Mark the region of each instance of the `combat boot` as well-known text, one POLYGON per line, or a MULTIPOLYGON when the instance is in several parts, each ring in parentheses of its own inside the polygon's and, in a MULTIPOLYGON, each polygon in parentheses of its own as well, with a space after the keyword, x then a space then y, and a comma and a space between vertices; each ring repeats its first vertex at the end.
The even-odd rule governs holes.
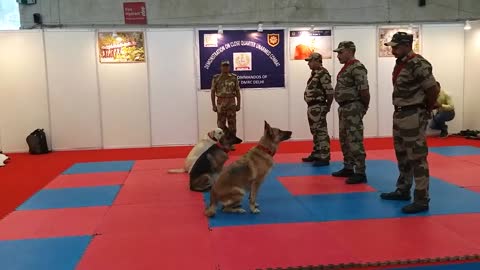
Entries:
POLYGON ((307 157, 302 158, 302 161, 305 162, 313 162, 319 160, 319 158, 315 156, 314 155, 313 153, 311 154, 307 157))
POLYGON ((407 214, 412 214, 427 211, 429 210, 429 199, 427 198, 427 194, 426 190, 415 190, 414 193, 414 202, 402 208, 402 212, 406 213, 407 214))
POLYGON ((342 168, 342 169, 336 172, 332 173, 332 176, 337 177, 349 177, 354 176, 354 171, 355 170, 351 169, 342 168))
POLYGON ((382 193, 380 197, 385 200, 396 200, 407 201, 411 200, 411 198, 410 191, 405 190, 401 190, 397 188, 394 192, 384 193, 382 193))
POLYGON ((328 166, 330 164, 329 161, 330 160, 326 160, 318 159, 314 161, 312 165, 313 167, 317 167, 328 166))
POLYGON ((367 178, 365 174, 359 174, 355 173, 355 174, 351 176, 346 180, 346 184, 354 184, 367 183, 367 178))

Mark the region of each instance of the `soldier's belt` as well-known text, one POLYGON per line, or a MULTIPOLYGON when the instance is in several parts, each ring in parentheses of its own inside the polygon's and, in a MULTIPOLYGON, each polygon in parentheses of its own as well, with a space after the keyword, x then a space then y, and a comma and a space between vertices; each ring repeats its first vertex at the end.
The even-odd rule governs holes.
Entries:
POLYGON ((426 108, 425 104, 412 104, 414 105, 398 106, 394 106, 395 113, 396 112, 407 111, 411 110, 415 110, 421 108, 426 108))
POLYGON ((217 96, 218 99, 231 99, 235 98, 235 96, 217 96))
POLYGON ((319 105, 324 105, 327 103, 323 100, 312 100, 314 101, 307 102, 307 104, 310 108, 310 106, 319 105))
POLYGON ((359 101, 361 100, 347 100, 349 101, 339 102, 338 103, 340 107, 342 107, 349 104, 359 101))

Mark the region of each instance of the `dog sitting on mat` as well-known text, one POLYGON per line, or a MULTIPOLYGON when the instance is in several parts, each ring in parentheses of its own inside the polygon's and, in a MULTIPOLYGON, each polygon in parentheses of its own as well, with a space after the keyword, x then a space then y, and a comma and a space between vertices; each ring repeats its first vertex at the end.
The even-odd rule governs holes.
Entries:
POLYGON ((228 153, 234 144, 238 144, 242 142, 242 140, 232 133, 227 130, 217 143, 209 147, 206 151, 201 154, 193 165, 189 173, 190 181, 190 190, 201 192, 208 191, 214 183, 228 158, 228 153))
POLYGON ((188 172, 189 173, 193 165, 199 157, 201 155, 208 149, 215 144, 221 139, 224 134, 223 130, 219 128, 215 128, 215 129, 207 133, 204 138, 199 141, 191 150, 185 160, 184 164, 184 168, 178 169, 172 169, 168 170, 168 173, 184 173, 188 172))
POLYGON ((222 203, 224 212, 245 213, 246 211, 241 207, 241 203, 246 192, 250 190, 249 205, 251 213, 260 213, 256 199, 260 186, 274 165, 273 157, 276 152, 280 142, 291 139, 292 131, 284 131, 277 128, 272 128, 265 120, 264 127, 264 133, 257 145, 250 150, 238 160, 225 168, 220 174, 216 182, 214 183, 210 192, 210 202, 209 206, 205 211, 205 215, 209 217, 214 216, 216 212, 217 203, 222 203))

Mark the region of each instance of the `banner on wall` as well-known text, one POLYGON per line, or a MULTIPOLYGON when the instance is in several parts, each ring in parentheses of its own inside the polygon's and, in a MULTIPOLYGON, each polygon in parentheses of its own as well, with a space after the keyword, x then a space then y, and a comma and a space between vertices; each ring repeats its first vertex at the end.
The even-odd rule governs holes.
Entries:
POLYGON ((414 27, 410 29, 406 28, 379 28, 379 57, 394 57, 391 51, 391 46, 385 46, 383 43, 390 42, 394 34, 400 31, 409 33, 409 32, 413 34, 413 42, 412 46, 415 53, 420 53, 420 31, 419 27, 414 27))
POLYGON ((289 35, 290 49, 290 60, 303 60, 307 58, 311 53, 316 52, 321 54, 323 59, 332 59, 332 41, 331 30, 317 30, 311 31, 307 30, 295 31, 291 30, 289 35))
POLYGON ((123 2, 124 14, 124 18, 125 24, 147 24, 147 20, 146 7, 145 2, 125 2, 124 4, 123 2))
POLYGON ((224 30, 223 34, 218 34, 216 30, 201 30, 199 33, 199 44, 200 72, 201 90, 211 89, 211 78, 216 74, 220 73, 220 63, 224 60, 229 60, 231 72, 239 76, 239 80, 240 88, 276 88, 285 87, 284 46, 284 30, 264 30, 262 33, 255 30, 224 30))
POLYGON ((99 55, 100 63, 124 63, 145 62, 144 36, 144 32, 99 32, 98 37, 99 55))

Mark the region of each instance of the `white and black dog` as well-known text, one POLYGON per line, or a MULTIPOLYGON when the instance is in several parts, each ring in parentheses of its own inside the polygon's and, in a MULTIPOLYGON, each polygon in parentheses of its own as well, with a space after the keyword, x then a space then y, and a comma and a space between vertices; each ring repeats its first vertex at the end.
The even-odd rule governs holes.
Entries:
POLYGON ((0 151, 0 167, 5 166, 7 161, 10 159, 9 157, 4 154, 0 151))
POLYGON ((204 138, 199 141, 192 149, 189 153, 185 160, 184 168, 178 169, 171 169, 167 171, 170 173, 186 173, 191 171, 192 167, 200 156, 206 151, 213 145, 217 143, 224 135, 224 131, 219 128, 215 128, 215 129, 207 133, 204 138))

